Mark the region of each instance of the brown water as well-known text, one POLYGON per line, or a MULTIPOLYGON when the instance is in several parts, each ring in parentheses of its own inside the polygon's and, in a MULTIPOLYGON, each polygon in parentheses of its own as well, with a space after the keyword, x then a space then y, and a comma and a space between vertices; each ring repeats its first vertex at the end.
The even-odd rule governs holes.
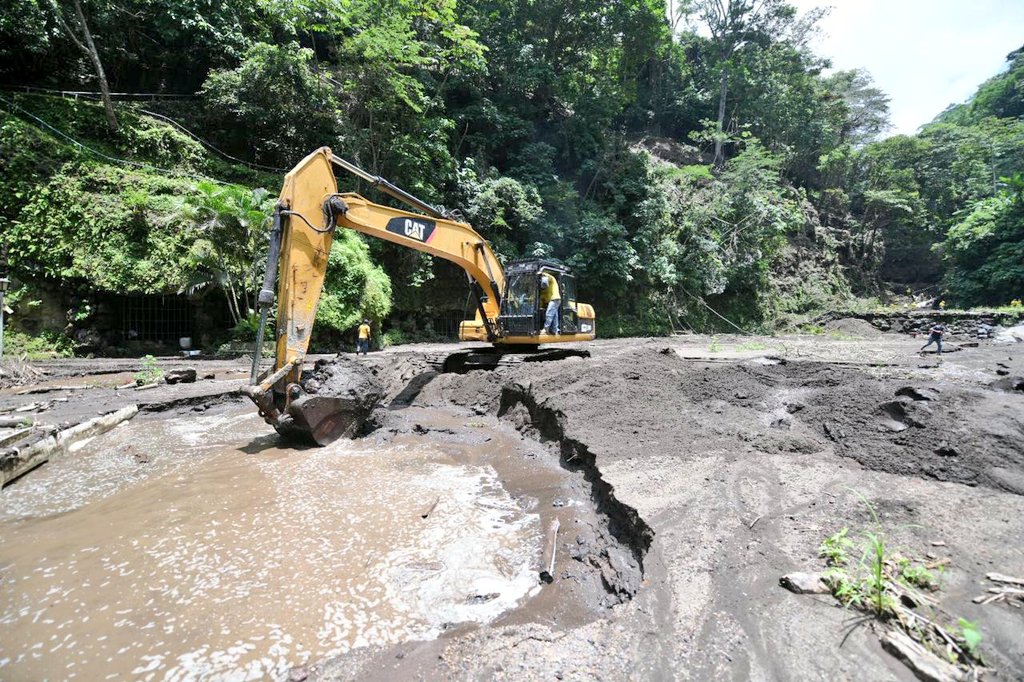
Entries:
POLYGON ((522 510, 501 485, 492 467, 457 464, 441 445, 418 439, 415 444, 380 446, 342 441, 324 449, 279 450, 256 416, 240 409, 225 414, 129 423, 0 493, 0 679, 193 679, 278 679, 294 666, 364 646, 433 637, 449 623, 492 620, 535 591, 541 532, 538 516, 522 510), (436 499, 438 505, 426 520, 420 516, 436 499))

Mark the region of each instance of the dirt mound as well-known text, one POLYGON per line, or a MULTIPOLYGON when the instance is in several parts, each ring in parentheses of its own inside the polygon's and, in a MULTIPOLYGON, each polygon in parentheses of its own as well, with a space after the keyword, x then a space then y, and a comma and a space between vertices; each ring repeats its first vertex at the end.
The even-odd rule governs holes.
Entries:
POLYGON ((418 404, 455 404, 493 413, 502 386, 527 386, 538 402, 565 415, 568 434, 604 456, 619 457, 653 454, 652 442, 675 457, 696 457, 708 449, 748 449, 769 453, 814 453, 829 450, 879 471, 989 487, 1024 495, 1024 477, 1011 472, 1024 471, 1024 414, 1014 393, 876 378, 858 369, 813 362, 719 364, 685 360, 650 348, 609 361, 589 360, 550 363, 504 371, 439 376, 417 397, 418 404))
POLYGON ((825 326, 828 330, 848 336, 859 338, 875 338, 883 335, 884 333, 868 322, 864 320, 855 318, 843 318, 828 322, 825 326))

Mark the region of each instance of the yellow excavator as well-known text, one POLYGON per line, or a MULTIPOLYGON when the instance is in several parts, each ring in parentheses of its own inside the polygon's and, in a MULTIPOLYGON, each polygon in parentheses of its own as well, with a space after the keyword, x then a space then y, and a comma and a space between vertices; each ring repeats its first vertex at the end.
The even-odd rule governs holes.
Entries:
POLYGON ((323 408, 324 401, 308 400, 300 380, 326 272, 334 231, 343 227, 449 260, 465 270, 476 302, 475 319, 460 323, 459 339, 493 344, 455 354, 445 361, 445 369, 479 361, 481 366, 492 366, 507 353, 525 354, 529 359, 554 359, 584 352, 565 349, 562 353, 539 349, 544 344, 592 341, 597 333, 594 307, 577 301, 573 271, 556 261, 539 259, 515 261, 503 268, 486 240, 458 216, 424 202, 386 180, 365 171, 322 147, 301 160, 286 176, 273 216, 266 272, 258 300, 260 318, 250 384, 244 391, 252 398, 265 420, 281 432, 305 431, 317 444, 326 444, 347 431, 346 418, 323 408), (410 212, 375 203, 355 193, 338 193, 334 169, 344 170, 415 210, 410 212), (276 358, 272 369, 259 376, 260 357, 269 311, 274 302, 275 278, 277 282, 276 358), (546 328, 541 281, 554 278, 561 292, 556 333, 546 328))

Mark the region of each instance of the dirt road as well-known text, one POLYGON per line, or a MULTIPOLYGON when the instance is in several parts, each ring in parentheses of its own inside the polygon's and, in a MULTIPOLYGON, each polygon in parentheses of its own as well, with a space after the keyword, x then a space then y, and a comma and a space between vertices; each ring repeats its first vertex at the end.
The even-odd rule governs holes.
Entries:
MULTIPOLYGON (((444 451, 454 466, 488 466, 502 499, 516 501, 522 541, 534 547, 520 555, 535 571, 550 522, 559 519, 554 583, 520 592, 495 589, 496 594, 521 595, 482 618, 452 618, 444 626, 414 625, 405 634, 347 645, 333 656, 312 644, 318 655, 274 659, 274 675, 294 664, 293 679, 393 679, 397 678, 529 679, 913 679, 910 670, 881 648, 875 623, 839 606, 831 595, 795 595, 779 587, 779 576, 794 571, 821 571, 818 545, 836 531, 883 530, 891 551, 934 559, 939 565, 938 609, 979 624, 983 659, 1001 680, 1024 676, 1024 610, 1009 603, 975 604, 990 572, 1024 577, 1024 394, 989 386, 1005 376, 1024 375, 1024 354, 1015 347, 983 343, 941 356, 917 356, 919 341, 894 334, 862 339, 823 337, 757 338, 697 337, 603 341, 589 345, 592 358, 502 367, 492 372, 435 375, 426 360, 453 347, 415 345, 361 358, 374 369, 390 396, 361 443, 392 465, 374 474, 375 485, 402 490, 403 466, 418 467, 444 451)), ((112 445, 118 430, 91 443, 92 466, 70 455, 26 476, 0 492, 2 522, 29 547, 37 543, 31 529, 56 510, 46 507, 47 488, 86 481, 76 499, 60 511, 80 515, 99 505, 130 501, 141 485, 156 485, 189 458, 197 473, 228 460, 244 469, 245 456, 256 458, 274 438, 251 420, 238 428, 223 427, 209 460, 199 456, 203 438, 155 449, 149 474, 123 466, 128 455, 112 445), (48 482, 26 500, 34 479, 48 482)), ((242 419, 247 406, 223 390, 222 397, 167 399, 166 411, 144 413, 125 428, 140 428, 150 420, 186 420, 209 399, 229 401, 209 409, 209 420, 224 412, 242 419)), ((117 407, 111 388, 86 389, 49 408, 71 414, 91 400, 117 407)), ((309 496, 328 496, 342 484, 337 477, 304 477, 309 496)), ((10 606, 24 589, 5 580, 1 628, 17 626, 10 606)), ((485 603, 490 595, 450 589, 444 603, 485 603)), ((422 500, 399 493, 386 504, 419 508, 422 500)), ((0 645, 0 659, 17 671, 19 652, 0 645)), ((0 392, 0 409, 33 396, 0 392)), ((0 558, 7 576, 17 570, 14 550, 0 558)), ((395 543, 421 546, 415 533, 395 536, 395 543)), ((274 458, 309 457, 274 448, 274 458)), ((466 520, 439 506, 437 516, 466 520)), ((484 554, 494 538, 475 539, 484 554)))

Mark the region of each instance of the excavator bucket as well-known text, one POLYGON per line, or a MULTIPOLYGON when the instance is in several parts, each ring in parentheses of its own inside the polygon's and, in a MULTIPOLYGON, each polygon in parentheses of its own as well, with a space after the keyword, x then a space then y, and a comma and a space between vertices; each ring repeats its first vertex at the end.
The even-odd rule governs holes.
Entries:
POLYGON ((341 438, 351 438, 357 435, 368 415, 359 402, 335 396, 307 395, 291 402, 287 412, 291 418, 278 425, 277 430, 285 436, 302 440, 310 440, 320 446, 327 445, 341 438))
POLYGON ((272 414, 268 420, 279 433, 291 439, 314 443, 323 446, 342 438, 351 438, 357 435, 385 395, 385 391, 377 384, 371 372, 364 365, 345 357, 319 360, 312 371, 303 375, 301 385, 292 385, 290 391, 294 396, 288 403, 283 413, 272 414))

